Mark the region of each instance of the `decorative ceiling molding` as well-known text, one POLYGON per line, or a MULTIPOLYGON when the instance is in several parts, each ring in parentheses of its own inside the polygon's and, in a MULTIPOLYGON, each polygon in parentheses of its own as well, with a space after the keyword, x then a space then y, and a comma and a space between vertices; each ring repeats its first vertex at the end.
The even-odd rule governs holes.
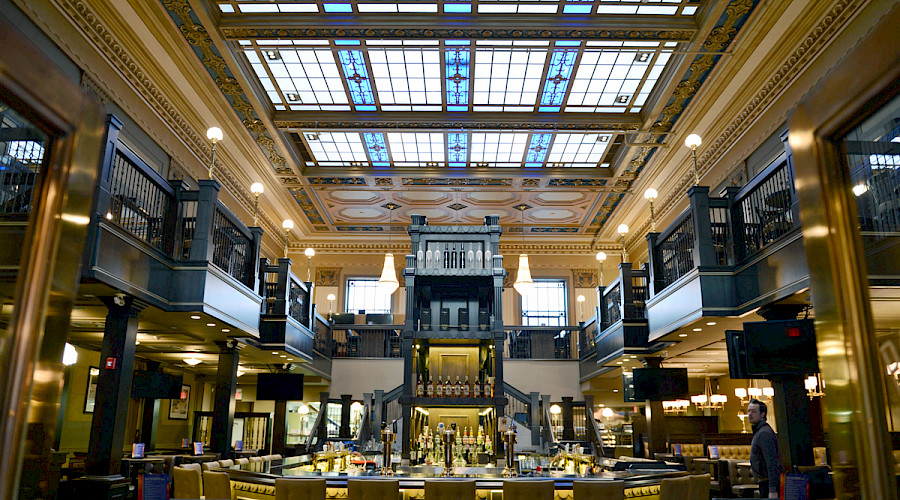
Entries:
POLYGON ((233 40, 246 39, 316 38, 323 39, 341 38, 428 39, 468 38, 479 39, 560 39, 666 41, 684 42, 690 41, 696 30, 634 29, 611 30, 603 29, 526 29, 473 27, 429 28, 410 28, 346 27, 337 27, 262 28, 223 27, 219 30, 225 38, 233 40))
MULTIPOLYGON (((375 241, 346 240, 332 241, 314 241, 306 240, 302 242, 290 242, 289 251, 301 254, 308 247, 315 248, 317 255, 323 256, 329 254, 361 254, 382 255, 387 252, 399 255, 408 255, 411 250, 410 246, 401 244, 375 241)), ((613 255, 621 251, 621 245, 612 243, 593 246, 588 243, 576 242, 563 242, 551 243, 529 242, 523 243, 518 240, 510 243, 501 242, 500 247, 501 255, 516 255, 523 253, 538 255, 563 255, 588 256, 592 257, 599 251, 604 251, 613 255)))
MULTIPOLYGON (((366 114, 368 120, 353 120, 354 113, 346 113, 334 112, 328 113, 324 120, 302 120, 278 119, 289 113, 278 112, 274 120, 275 126, 284 131, 344 129, 389 129, 467 130, 576 130, 605 131, 625 133, 639 132, 640 122, 610 122, 602 121, 601 116, 592 116, 586 119, 583 115, 579 117, 563 117, 545 114, 537 115, 540 120, 528 120, 522 117, 528 113, 508 113, 510 120, 492 120, 486 115, 482 117, 477 113, 461 114, 453 120, 431 119, 411 120, 407 116, 405 120, 395 120, 396 112, 381 112, 380 115, 385 116, 385 120, 372 120, 372 113, 366 114)), ((289 112, 292 116, 298 112, 289 112)), ((319 111, 320 116, 326 114, 319 111)))

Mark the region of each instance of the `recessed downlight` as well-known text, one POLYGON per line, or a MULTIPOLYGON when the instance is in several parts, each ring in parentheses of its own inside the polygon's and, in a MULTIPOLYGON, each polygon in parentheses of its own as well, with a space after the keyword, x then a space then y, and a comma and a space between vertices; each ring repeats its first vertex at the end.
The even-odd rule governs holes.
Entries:
POLYGON ((709 326, 713 326, 717 324, 717 323, 713 321, 714 322, 707 322, 706 325, 709 326))
POLYGON ((213 327, 217 325, 214 323, 207 323, 208 328, 209 327, 213 327))
POLYGON ((686 337, 689 335, 685 333, 681 333, 683 334, 679 334, 679 337, 686 337))
POLYGON ((702 328, 693 328, 693 331, 697 332, 702 331, 702 328))
POLYGON ((272 352, 273 355, 277 355, 280 353, 276 352, 272 352))
POLYGON ((281 358, 287 358, 287 356, 285 355, 280 355, 281 358))
POLYGON ((221 332, 226 333, 230 332, 231 330, 227 328, 223 328, 222 327, 221 332))
POLYGON ((198 320, 202 317, 198 315, 191 315, 190 318, 194 320, 198 320))

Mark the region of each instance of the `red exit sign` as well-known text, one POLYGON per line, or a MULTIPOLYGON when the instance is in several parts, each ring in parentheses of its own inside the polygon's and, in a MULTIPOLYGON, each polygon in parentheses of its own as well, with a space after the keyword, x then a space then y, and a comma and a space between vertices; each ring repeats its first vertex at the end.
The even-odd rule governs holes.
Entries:
POLYGON ((800 328, 794 327, 790 327, 792 328, 788 328, 788 337, 793 337, 791 338, 799 337, 801 336, 801 332, 800 328))

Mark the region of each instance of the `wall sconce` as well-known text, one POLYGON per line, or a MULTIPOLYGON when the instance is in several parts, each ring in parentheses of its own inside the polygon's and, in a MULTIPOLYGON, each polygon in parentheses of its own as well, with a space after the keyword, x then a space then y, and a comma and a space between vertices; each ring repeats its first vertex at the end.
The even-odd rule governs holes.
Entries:
POLYGON ((282 224, 282 228, 285 230, 284 237, 284 258, 288 258, 289 240, 289 233, 294 227, 294 222, 290 219, 285 219, 282 224))
POLYGON ((699 185, 699 174, 696 155, 696 150, 702 143, 701 137, 696 134, 690 134, 685 140, 685 146, 690 148, 692 152, 693 165, 694 183, 695 185, 699 185))
POLYGON ((256 182, 252 184, 250 189, 252 194, 254 195, 253 222, 253 226, 256 227, 258 226, 258 200, 260 195, 264 192, 264 188, 263 184, 259 182, 256 182))
POLYGON ((651 227, 651 232, 656 232, 655 221, 655 216, 653 202, 658 196, 658 192, 653 188, 649 188, 645 191, 644 196, 649 202, 650 211, 651 227))
POLYGON ((811 399, 825 395, 824 390, 824 385, 819 374, 814 374, 816 375, 811 375, 804 380, 804 384, 807 391, 807 396, 811 399))
POLYGON ((213 172, 215 161, 216 149, 217 143, 223 139, 223 133, 221 129, 217 127, 210 127, 207 132, 207 137, 212 143, 212 148, 211 159, 210 164, 208 170, 208 178, 213 180, 213 172))

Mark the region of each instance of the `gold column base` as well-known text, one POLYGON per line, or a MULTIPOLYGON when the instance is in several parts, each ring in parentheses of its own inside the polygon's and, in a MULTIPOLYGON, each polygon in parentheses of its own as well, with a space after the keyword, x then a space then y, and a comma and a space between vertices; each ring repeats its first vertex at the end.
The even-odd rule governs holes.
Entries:
POLYGON ((381 476, 394 476, 394 471, 389 467, 382 467, 380 473, 381 476))
POLYGON ((503 469, 502 473, 502 477, 510 478, 515 477, 517 477, 517 473, 514 468, 507 467, 503 469))

